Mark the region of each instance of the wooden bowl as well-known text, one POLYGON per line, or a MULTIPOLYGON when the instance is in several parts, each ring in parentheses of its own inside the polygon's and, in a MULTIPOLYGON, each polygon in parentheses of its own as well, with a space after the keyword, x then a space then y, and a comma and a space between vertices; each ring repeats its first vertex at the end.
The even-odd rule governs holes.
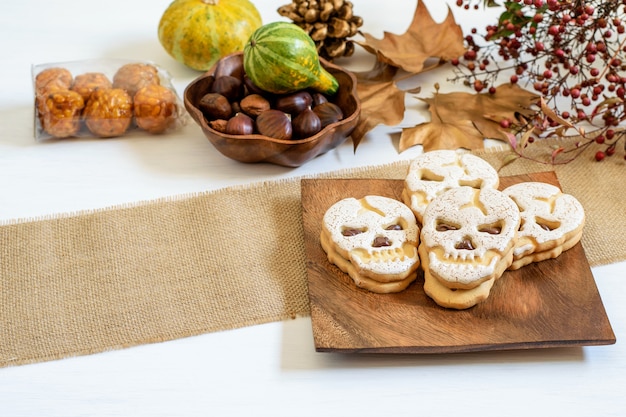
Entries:
POLYGON ((339 85, 338 92, 329 100, 340 106, 345 117, 340 121, 329 125, 313 136, 304 139, 288 140, 277 139, 258 134, 244 135, 233 135, 220 132, 210 127, 207 120, 197 105, 202 97, 210 91, 214 78, 215 69, 224 60, 240 60, 243 52, 236 52, 223 58, 208 71, 191 82, 184 91, 184 104, 194 121, 200 125, 204 134, 220 153, 232 159, 246 163, 266 162, 289 167, 297 167, 343 143, 356 127, 360 113, 361 107, 356 91, 357 82, 354 75, 343 68, 321 59, 320 60, 324 68, 337 78, 339 85))

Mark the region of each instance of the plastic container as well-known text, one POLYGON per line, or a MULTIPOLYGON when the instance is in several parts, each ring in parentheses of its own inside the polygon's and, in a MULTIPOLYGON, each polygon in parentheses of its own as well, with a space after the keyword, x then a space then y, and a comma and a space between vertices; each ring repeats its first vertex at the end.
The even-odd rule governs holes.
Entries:
POLYGON ((34 120, 34 136, 37 141, 57 139, 88 137, 97 138, 109 138, 137 134, 160 135, 175 131, 185 124, 188 117, 183 104, 172 85, 170 75, 156 64, 149 62, 107 59, 40 64, 32 66, 32 79, 35 103, 34 120))

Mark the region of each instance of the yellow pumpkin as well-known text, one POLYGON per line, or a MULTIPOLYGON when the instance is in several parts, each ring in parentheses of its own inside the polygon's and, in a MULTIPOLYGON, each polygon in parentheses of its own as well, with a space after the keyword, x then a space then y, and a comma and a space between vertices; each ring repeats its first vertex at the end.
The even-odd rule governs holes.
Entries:
POLYGON ((242 51, 248 39, 254 31, 262 25, 261 17, 255 6, 249 0, 174 0, 166 10, 161 18, 158 29, 159 40, 165 49, 174 59, 195 70, 206 71, 222 57, 235 52, 242 51))

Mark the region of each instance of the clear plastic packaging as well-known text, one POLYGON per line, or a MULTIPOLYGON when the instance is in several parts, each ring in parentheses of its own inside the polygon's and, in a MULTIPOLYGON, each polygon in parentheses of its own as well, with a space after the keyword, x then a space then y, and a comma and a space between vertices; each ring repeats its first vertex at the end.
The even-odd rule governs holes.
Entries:
POLYGON ((177 130, 187 122, 187 115, 183 104, 172 85, 170 75, 156 64, 148 62, 106 59, 40 64, 32 66, 32 78, 35 102, 34 133, 36 141, 56 139, 83 137, 106 138, 117 137, 133 134, 164 134, 177 130))

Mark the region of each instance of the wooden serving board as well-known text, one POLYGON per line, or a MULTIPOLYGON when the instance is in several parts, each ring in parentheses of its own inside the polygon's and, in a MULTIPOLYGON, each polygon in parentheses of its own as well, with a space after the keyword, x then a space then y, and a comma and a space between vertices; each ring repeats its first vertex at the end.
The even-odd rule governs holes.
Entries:
MULTIPOLYGON (((308 288, 315 349, 320 352, 417 353, 439 353, 612 344, 616 341, 583 249, 580 243, 557 258, 528 265, 516 271, 507 271, 495 284, 488 299, 475 307, 460 311, 442 308, 432 301, 423 291, 423 277, 421 271, 416 281, 403 292, 391 294, 378 294, 356 287, 349 276, 328 262, 319 240, 323 215, 332 204, 346 197, 360 198, 366 195, 381 195, 401 200, 403 180, 371 179, 303 179, 301 184, 305 246, 307 258, 308 288)), ((554 172, 501 178, 501 188, 523 181, 540 181, 559 185, 554 172)))

